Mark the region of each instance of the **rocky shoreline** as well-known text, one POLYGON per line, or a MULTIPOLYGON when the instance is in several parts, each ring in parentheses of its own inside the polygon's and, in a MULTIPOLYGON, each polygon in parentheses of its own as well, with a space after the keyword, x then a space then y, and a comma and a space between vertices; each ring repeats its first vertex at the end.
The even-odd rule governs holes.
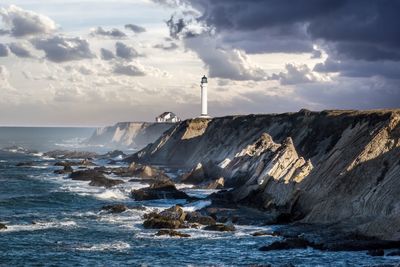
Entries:
MULTIPOLYGON (((200 230, 235 232, 235 225, 279 225, 278 230, 271 232, 253 232, 248 234, 255 237, 267 235, 278 236, 280 240, 258 248, 262 251, 297 249, 310 247, 322 251, 365 251, 372 256, 396 256, 400 254, 400 198, 400 110, 362 112, 354 111, 326 111, 318 113, 304 110, 298 113, 271 115, 255 115, 209 119, 195 119, 182 122, 173 127, 156 141, 137 153, 129 156, 117 151, 102 155, 80 152, 53 151, 45 154, 61 161, 54 163, 60 168, 54 172, 72 180, 89 181, 89 185, 110 188, 126 182, 125 177, 146 184, 144 188, 132 190, 131 199, 138 201, 165 199, 179 199, 191 202, 199 200, 176 188, 175 182, 189 184, 197 188, 219 189, 206 198, 212 204, 197 211, 188 212, 176 205, 161 211, 151 211, 144 215, 143 228, 155 229, 155 235, 186 238, 191 237, 178 229, 195 228, 200 230), (98 159, 111 163, 126 162, 125 166, 113 167, 94 164, 98 159), (171 176, 165 171, 171 168, 179 171, 177 176, 171 176)), ((103 207, 104 212, 119 213, 131 209, 144 208, 139 206, 128 207, 117 203, 103 207)), ((21 162, 18 167, 30 167, 30 162, 21 162)), ((7 225, 1 224, 0 229, 6 229, 7 225)))

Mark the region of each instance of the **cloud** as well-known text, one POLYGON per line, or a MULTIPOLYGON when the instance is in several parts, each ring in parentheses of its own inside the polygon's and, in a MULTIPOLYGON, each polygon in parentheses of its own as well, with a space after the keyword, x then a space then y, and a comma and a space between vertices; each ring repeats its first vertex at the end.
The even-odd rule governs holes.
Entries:
POLYGON ((29 50, 23 44, 19 43, 11 43, 8 45, 11 52, 15 55, 22 58, 27 58, 32 57, 32 56, 29 50))
POLYGON ((127 24, 126 23, 125 28, 130 30, 137 34, 141 33, 146 32, 146 29, 143 27, 138 25, 132 24, 127 24))
POLYGON ((0 42, 0 57, 7 57, 9 54, 9 50, 7 46, 8 45, 2 44, 0 42))
POLYGON ((314 71, 322 73, 340 73, 341 76, 350 77, 368 77, 379 76, 390 79, 400 79, 400 62, 387 60, 383 61, 374 62, 363 60, 351 60, 351 59, 342 61, 329 58, 322 63, 318 63, 314 68, 314 71))
POLYGON ((93 53, 91 52, 88 41, 77 37, 72 38, 61 36, 55 36, 47 38, 39 38, 32 40, 32 44, 34 45, 36 49, 43 50, 45 53, 46 60, 47 59, 54 62, 64 62, 68 61, 86 59, 95 57, 93 53))
POLYGON ((107 49, 103 48, 100 49, 101 57, 104 60, 110 60, 115 58, 115 56, 113 52, 107 49))
POLYGON ((142 66, 136 64, 130 63, 129 64, 118 62, 119 63, 115 64, 114 69, 113 68, 114 73, 123 75, 132 76, 144 76, 146 75, 145 71, 142 66))
POLYGON ((154 48, 163 49, 161 50, 170 51, 175 50, 179 48, 179 47, 176 43, 172 42, 167 45, 168 44, 158 44, 154 45, 154 48))
POLYGON ((328 76, 313 72, 307 65, 303 64, 298 65, 292 64, 286 64, 285 68, 285 72, 281 72, 277 74, 274 74, 268 79, 273 80, 278 80, 283 85, 289 85, 305 83, 309 83, 329 81, 328 76))
POLYGON ((221 47, 217 47, 215 41, 205 34, 194 37, 184 39, 185 46, 195 52, 204 63, 209 70, 209 76, 212 77, 224 78, 234 80, 252 80, 256 81, 265 80, 267 76, 266 72, 261 68, 251 63, 245 52, 235 49, 225 49, 221 47))
MULTIPOLYGON (((266 44, 266 40, 263 35, 257 35, 257 31, 262 30, 272 31, 293 40, 299 40, 298 34, 302 32, 302 26, 306 31, 307 35, 303 35, 303 40, 321 40, 331 45, 336 52, 346 58, 359 59, 371 61, 389 59, 400 60, 400 28, 398 24, 398 11, 400 7, 400 1, 384 0, 380 1, 368 0, 345 0, 331 1, 311 0, 306 3, 302 1, 280 0, 249 1, 245 0, 221 0, 217 1, 209 0, 187 0, 193 7, 203 11, 203 15, 198 19, 215 28, 220 33, 228 33, 235 38, 236 33, 246 33, 266 44)), ((286 48, 282 47, 282 52, 286 52, 286 48)), ((247 51, 246 47, 241 47, 247 51)))
POLYGON ((114 28, 110 30, 106 30, 101 27, 96 27, 98 28, 93 29, 90 34, 92 36, 100 36, 112 38, 119 39, 127 37, 127 36, 125 33, 118 29, 114 28))
POLYGON ((138 52, 132 47, 121 42, 116 42, 115 47, 116 45, 116 55, 121 58, 126 59, 132 59, 140 56, 138 52))
POLYGON ((0 15, 5 25, 9 27, 9 31, 12 36, 18 37, 34 35, 41 34, 49 34, 54 32, 58 28, 54 21, 49 18, 45 16, 31 11, 27 11, 20 8, 14 5, 11 5, 7 8, 0 8, 0 15))

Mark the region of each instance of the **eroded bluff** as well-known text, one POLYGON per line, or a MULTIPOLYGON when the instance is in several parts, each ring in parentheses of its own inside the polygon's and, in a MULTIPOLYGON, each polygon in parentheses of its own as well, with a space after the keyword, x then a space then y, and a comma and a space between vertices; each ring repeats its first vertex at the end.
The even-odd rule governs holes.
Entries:
POLYGON ((389 240, 400 240, 400 110, 358 111, 334 111, 312 112, 304 110, 297 113, 262 115, 234 116, 210 119, 198 119, 188 120, 174 126, 155 142, 131 157, 132 161, 166 165, 192 169, 182 180, 200 183, 223 178, 225 186, 233 189, 229 192, 230 200, 262 209, 278 216, 285 215, 291 220, 315 224, 330 224, 341 225, 346 229, 363 234, 389 240))

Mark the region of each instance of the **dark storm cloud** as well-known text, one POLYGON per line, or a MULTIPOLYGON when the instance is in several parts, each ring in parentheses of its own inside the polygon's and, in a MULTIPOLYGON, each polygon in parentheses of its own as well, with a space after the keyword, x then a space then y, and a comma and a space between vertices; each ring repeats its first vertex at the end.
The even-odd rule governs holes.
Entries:
POLYGON ((186 26, 185 20, 181 18, 176 21, 174 20, 174 16, 171 16, 171 17, 166 23, 169 29, 171 37, 177 39, 178 37, 178 36, 186 26))
POLYGON ((0 42, 0 57, 7 57, 9 54, 9 50, 7 46, 8 45, 2 44, 0 42))
POLYGON ((146 32, 146 29, 143 27, 133 24, 127 24, 126 23, 125 28, 130 30, 137 34, 140 33, 146 32))
POLYGON ((395 61, 375 61, 355 60, 337 61, 329 58, 323 63, 319 63, 314 67, 314 71, 319 72, 325 73, 334 72, 340 72, 341 76, 352 77, 365 77, 376 76, 376 75, 391 79, 400 79, 400 63, 395 61))
POLYGON ((140 56, 138 52, 132 47, 121 42, 118 42, 115 44, 116 48, 116 55, 121 58, 126 59, 132 59, 140 56))
POLYGON ((114 38, 119 39, 127 37, 127 36, 125 33, 118 29, 114 28, 110 30, 105 30, 105 29, 101 27, 98 27, 93 30, 92 30, 90 34, 93 36, 101 36, 110 38, 114 38))
POLYGON ((39 50, 43 50, 47 59, 54 62, 64 62, 68 61, 86 59, 95 57, 93 53, 91 52, 88 41, 77 37, 73 38, 66 37, 60 36, 54 36, 49 38, 37 39, 32 40, 32 44, 39 50))
POLYGON ((115 58, 115 56, 113 52, 107 49, 103 48, 100 49, 101 57, 104 60, 110 60, 114 58, 115 58))
MULTIPOLYGON (((252 1, 242 0, 186 0, 194 6, 204 11, 203 15, 200 19, 209 25, 215 27, 218 32, 230 32, 234 37, 236 32, 254 33, 253 38, 259 38, 258 40, 267 46, 266 51, 270 50, 267 41, 262 35, 256 34, 258 30, 265 30, 279 32, 281 36, 286 36, 288 40, 299 40, 295 25, 304 25, 310 39, 315 40, 322 40, 333 45, 338 55, 355 59, 373 60, 390 59, 400 60, 399 50, 400 46, 400 20, 398 14, 400 7, 400 1, 384 0, 379 1, 369 0, 312 0, 302 1, 280 0, 256 0, 252 1)), ((292 47, 282 47, 282 52, 297 51, 292 47)), ((242 43, 241 48, 247 51, 247 43, 242 43)), ((250 51, 255 49, 250 46, 250 51)))
POLYGON ((29 50, 21 44, 19 43, 10 43, 8 46, 11 52, 15 55, 19 57, 24 58, 32 57, 32 56, 29 50))

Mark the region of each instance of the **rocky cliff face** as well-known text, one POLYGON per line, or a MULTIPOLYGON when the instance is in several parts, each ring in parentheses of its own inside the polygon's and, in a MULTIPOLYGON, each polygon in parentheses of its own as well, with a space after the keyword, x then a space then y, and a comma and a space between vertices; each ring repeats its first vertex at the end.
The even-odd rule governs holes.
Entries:
POLYGON ((196 169, 199 174, 199 162, 205 166, 214 166, 202 172, 204 180, 224 177, 226 186, 234 189, 229 193, 233 201, 257 207, 278 216, 284 215, 291 220, 316 224, 334 224, 355 232, 384 239, 400 240, 400 110, 372 111, 334 111, 312 112, 303 110, 297 113, 240 116, 209 119, 197 119, 181 122, 170 129, 158 140, 133 156, 131 160, 153 164, 163 164, 196 169))
POLYGON ((95 145, 103 145, 115 148, 135 148, 140 149, 153 142, 157 140, 163 133, 174 125, 173 123, 159 123, 137 122, 121 122, 111 126, 96 129, 92 136, 86 141, 88 144, 95 145))

